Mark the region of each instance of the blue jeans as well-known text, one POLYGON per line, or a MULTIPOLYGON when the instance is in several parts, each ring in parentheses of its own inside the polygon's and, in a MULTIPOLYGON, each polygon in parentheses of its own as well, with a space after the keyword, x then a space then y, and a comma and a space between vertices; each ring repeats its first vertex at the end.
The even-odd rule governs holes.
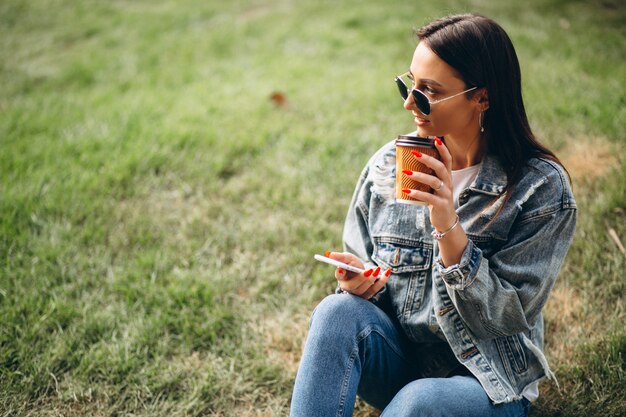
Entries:
POLYGON ((466 373, 454 357, 445 342, 433 342, 421 346, 410 342, 387 314, 373 304, 359 297, 341 294, 328 296, 316 308, 311 319, 309 332, 295 383, 291 406, 291 416, 298 417, 352 416, 357 393, 365 401, 383 411, 382 416, 507 416, 516 417, 527 416, 529 402, 525 399, 510 403, 493 405, 478 381, 466 373))

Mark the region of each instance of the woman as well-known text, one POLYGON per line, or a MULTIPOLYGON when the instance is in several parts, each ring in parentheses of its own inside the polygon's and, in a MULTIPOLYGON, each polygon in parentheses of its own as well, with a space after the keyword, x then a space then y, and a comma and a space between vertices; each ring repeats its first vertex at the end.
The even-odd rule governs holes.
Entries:
POLYGON ((322 301, 314 313, 292 396, 292 416, 351 416, 356 395, 383 411, 382 416, 520 416, 528 414, 529 403, 538 397, 537 382, 552 375, 543 352, 543 323, 542 312, 574 233, 576 207, 566 173, 553 153, 537 142, 529 126, 522 100, 519 64, 511 40, 496 22, 478 15, 456 15, 434 21, 418 31, 419 41, 407 74, 397 78, 406 109, 414 115, 418 136, 435 136, 441 161, 419 153, 415 156, 434 171, 433 175, 409 171, 395 173, 395 146, 391 141, 371 158, 359 179, 345 223, 344 238, 345 252, 330 252, 329 257, 367 270, 360 274, 337 269, 338 292, 322 301), (396 203, 393 191, 395 175, 405 175, 436 190, 431 194, 412 189, 403 191, 427 204, 423 206, 396 203))

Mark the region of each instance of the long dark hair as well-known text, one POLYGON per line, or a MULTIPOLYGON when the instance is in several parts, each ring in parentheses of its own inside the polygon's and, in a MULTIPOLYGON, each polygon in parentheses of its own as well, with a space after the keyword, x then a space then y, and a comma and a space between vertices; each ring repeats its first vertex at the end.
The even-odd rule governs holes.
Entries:
MULTIPOLYGON (((551 160, 563 166, 553 152, 538 142, 529 125, 522 98, 520 66, 512 42, 502 27, 492 20, 483 16, 472 14, 462 14, 445 17, 430 23, 418 30, 416 34, 420 41, 425 42, 430 49, 444 61, 458 72, 468 88, 474 86, 483 87, 487 90, 489 107, 483 114, 483 138, 486 144, 486 151, 498 158, 507 174, 507 191, 520 179, 523 166, 530 158, 539 157, 551 160)), ((476 93, 469 91, 468 95, 476 93)))

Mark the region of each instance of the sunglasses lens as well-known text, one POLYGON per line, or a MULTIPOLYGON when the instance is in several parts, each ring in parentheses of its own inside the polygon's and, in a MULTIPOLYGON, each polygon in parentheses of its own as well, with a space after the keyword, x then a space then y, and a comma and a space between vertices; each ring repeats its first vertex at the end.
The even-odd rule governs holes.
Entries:
POLYGON ((429 115, 430 113, 430 104, 427 97, 419 90, 415 89, 413 91, 412 89, 412 94, 415 101, 416 105, 420 112, 424 114, 425 115, 429 115))
POLYGON ((408 97, 408 90, 405 84, 402 80, 402 79, 398 77, 397 76, 395 80, 400 93, 404 100, 406 100, 408 97))
MULTIPOLYGON (((410 90, 413 97, 416 105, 420 112, 426 115, 430 115, 430 103, 427 97, 426 97, 422 91, 415 89, 410 90)), ((403 99, 406 101, 409 95, 409 90, 406 84, 413 86, 413 81, 409 78, 405 75, 396 77, 395 80, 399 91, 403 99)))

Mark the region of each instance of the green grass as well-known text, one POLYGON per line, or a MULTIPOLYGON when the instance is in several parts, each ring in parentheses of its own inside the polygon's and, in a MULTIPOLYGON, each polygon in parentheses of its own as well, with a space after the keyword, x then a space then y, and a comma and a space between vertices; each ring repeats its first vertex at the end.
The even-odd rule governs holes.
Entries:
MULTIPOLYGON (((391 78, 407 67, 415 43, 411 30, 445 13, 476 11, 498 19, 514 40, 522 66, 526 104, 534 130, 569 163, 579 207, 579 224, 574 242, 546 312, 547 349, 561 387, 543 383, 534 415, 559 416, 617 415, 626 408, 626 355, 624 258, 608 234, 609 227, 626 237, 625 85, 626 14, 619 1, 533 0, 521 3, 481 1, 404 2, 259 0, 255 1, 4 1, 0 3, 0 369, 0 415, 50 416, 54 415, 223 416, 286 415, 309 312, 334 286, 331 270, 312 262, 312 253, 339 248, 343 218, 358 174, 372 152, 390 139, 413 128, 411 120, 401 106, 391 78), (268 97, 277 90, 287 96, 286 106, 275 106, 268 97)), ((374 411, 360 403, 357 415, 374 415, 374 411)))

